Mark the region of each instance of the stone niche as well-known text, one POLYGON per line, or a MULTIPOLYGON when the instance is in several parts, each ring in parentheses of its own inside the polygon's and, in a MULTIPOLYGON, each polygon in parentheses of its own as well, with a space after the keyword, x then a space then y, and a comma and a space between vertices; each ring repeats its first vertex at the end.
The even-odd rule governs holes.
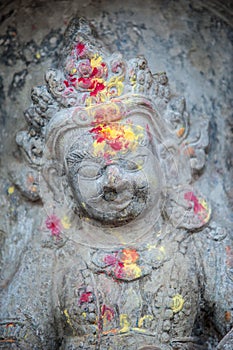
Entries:
POLYGON ((0 122, 1 126, 0 167, 1 316, 0 323, 0 349, 69 350, 85 349, 114 350, 130 349, 135 350, 233 350, 233 301, 232 168, 232 20, 233 6, 219 1, 168 1, 156 0, 115 2, 103 1, 5 1, 0 7, 0 122))

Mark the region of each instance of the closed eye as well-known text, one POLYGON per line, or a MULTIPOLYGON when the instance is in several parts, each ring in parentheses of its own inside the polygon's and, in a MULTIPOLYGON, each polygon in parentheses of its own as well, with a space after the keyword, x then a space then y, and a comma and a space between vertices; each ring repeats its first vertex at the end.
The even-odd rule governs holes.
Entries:
POLYGON ((124 160, 123 165, 125 170, 128 171, 137 171, 141 170, 145 162, 146 158, 146 156, 144 155, 138 155, 137 157, 132 159, 133 160, 124 160))
POLYGON ((98 164, 94 164, 94 163, 92 164, 83 164, 79 167, 78 172, 78 173, 81 177, 91 179, 95 179, 101 176, 102 174, 102 167, 98 164))

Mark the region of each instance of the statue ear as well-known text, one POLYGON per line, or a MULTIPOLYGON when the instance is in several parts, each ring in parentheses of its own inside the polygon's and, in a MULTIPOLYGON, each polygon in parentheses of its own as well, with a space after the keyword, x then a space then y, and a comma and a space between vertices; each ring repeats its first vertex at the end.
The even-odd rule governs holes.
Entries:
POLYGON ((166 195, 166 203, 164 207, 164 213, 174 227, 187 229, 191 231, 202 227, 208 223, 210 219, 211 213, 211 209, 204 197, 190 186, 183 187, 173 188, 173 190, 169 190, 166 195))
POLYGON ((180 151, 180 149, 174 141, 173 139, 169 139, 164 141, 160 144, 158 148, 158 152, 160 160, 161 167, 163 171, 166 181, 166 185, 169 189, 169 187, 179 186, 181 184, 186 183, 190 183, 191 179, 191 171, 189 163, 189 158, 184 153, 180 151))
POLYGON ((50 164, 49 164, 43 167, 42 171, 42 177, 40 183, 40 184, 41 193, 43 201, 45 201, 45 198, 48 198, 48 195, 54 201, 59 203, 63 203, 64 201, 64 191, 62 183, 63 171, 61 164, 52 162, 54 163, 50 164))
POLYGON ((41 199, 40 195, 39 182, 39 170, 30 166, 25 162, 26 163, 17 162, 19 161, 15 160, 11 162, 10 162, 8 170, 9 175, 14 185, 16 185, 18 189, 21 193, 23 195, 28 199, 34 202, 39 200, 41 199))

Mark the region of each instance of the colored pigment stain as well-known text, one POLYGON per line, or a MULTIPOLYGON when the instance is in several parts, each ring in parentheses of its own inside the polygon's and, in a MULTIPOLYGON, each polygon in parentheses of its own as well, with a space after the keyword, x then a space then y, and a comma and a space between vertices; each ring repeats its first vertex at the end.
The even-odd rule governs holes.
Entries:
MULTIPOLYGON (((91 60, 87 59, 81 60, 78 64, 72 60, 68 66, 69 70, 69 74, 67 78, 64 83, 67 88, 72 86, 78 89, 82 89, 90 92, 90 96, 95 96, 106 88, 104 82, 107 77, 107 67, 100 56, 95 55, 91 60)), ((76 46, 77 58, 78 60, 81 56, 81 54, 85 53, 85 45, 80 44, 76 46)))
POLYGON ((114 265, 116 264, 118 260, 117 259, 116 254, 114 255, 108 255, 104 257, 104 262, 108 265, 114 265))
POLYGON ((139 259, 139 255, 137 251, 134 249, 123 249, 122 252, 121 261, 122 261, 124 265, 125 264, 129 265, 134 263, 139 259))
POLYGON ((72 328, 72 323, 68 312, 66 308, 63 312, 66 318, 67 324, 69 324, 72 328))
POLYGON ((36 52, 35 56, 38 61, 41 57, 41 56, 40 52, 36 52))
POLYGON ((114 96, 118 96, 122 94, 124 87, 123 81, 125 77, 121 76, 116 76, 108 79, 108 69, 107 64, 103 62, 103 58, 98 54, 92 54, 92 58, 86 58, 89 53, 87 47, 82 43, 77 43, 66 66, 68 73, 64 82, 66 88, 64 94, 69 94, 74 88, 80 91, 89 92, 89 97, 87 94, 85 97, 85 102, 87 106, 92 105, 94 96, 94 103, 99 103, 104 102, 114 96))
MULTIPOLYGON (((136 320, 136 324, 130 320, 129 315, 125 314, 120 314, 119 317, 119 328, 113 328, 109 330, 105 330, 103 331, 102 327, 107 326, 108 322, 105 323, 99 322, 99 329, 104 335, 111 334, 120 334, 124 333, 124 334, 128 333, 132 331, 136 332, 143 333, 147 332, 147 323, 152 321, 155 318, 151 315, 145 315, 140 318, 136 320)), ((114 317, 110 319, 112 320, 114 317)))
POLYGON ((171 308, 174 313, 176 313, 182 310, 184 304, 184 300, 182 296, 179 294, 177 294, 173 296, 172 300, 172 304, 171 308))
POLYGON ((103 306, 102 304, 101 311, 101 316, 105 323, 107 322, 105 321, 111 322, 114 317, 115 314, 113 309, 109 307, 104 304, 103 306))
POLYGON ((137 278, 141 277, 142 273, 141 269, 137 264, 138 258, 139 260, 139 255, 137 251, 134 249, 123 249, 122 251, 113 255, 108 255, 104 257, 104 261, 107 265, 111 267, 110 272, 114 276, 118 279, 127 280, 137 279, 137 278))
POLYGON ((29 173, 27 177, 27 184, 28 190, 31 192, 35 192, 33 193, 37 192, 38 188, 37 183, 37 181, 33 175, 29 173))
POLYGON ((0 339, 0 343, 15 343, 16 341, 16 339, 14 339, 14 336, 10 334, 14 334, 15 332, 14 328, 17 326, 13 323, 7 323, 5 327, 6 327, 6 332, 4 332, 5 334, 5 339, 0 339), (10 337, 12 336, 12 338, 10 337))
POLYGON ((231 312, 232 311, 226 311, 225 314, 225 321, 227 322, 231 322, 232 317, 231 312))
POLYGON ((55 215, 53 214, 50 216, 48 216, 45 222, 47 230, 48 228, 53 236, 60 237, 60 235, 62 231, 62 227, 60 219, 55 215))
POLYGON ((183 136, 185 131, 185 129, 186 128, 182 127, 177 131, 177 135, 179 138, 183 136))
POLYGON ((225 248, 226 254, 226 264, 229 268, 233 268, 233 251, 231 247, 230 246, 226 246, 225 248))
POLYGON ((129 150, 132 151, 136 149, 138 145, 138 142, 144 138, 143 128, 139 126, 133 128, 131 124, 127 124, 123 125, 118 123, 111 124, 101 124, 93 128, 89 131, 92 135, 94 139, 93 146, 95 155, 101 157, 108 158, 108 156, 113 155, 117 152, 125 153, 129 150))
POLYGON ((15 324, 13 323, 9 323, 6 325, 7 328, 11 327, 9 328, 15 327, 15 324))
POLYGON ((153 316, 151 315, 145 315, 139 319, 138 323, 138 327, 141 328, 143 327, 144 322, 148 320, 151 321, 153 320, 153 316))
POLYGON ((87 303, 91 302, 93 298, 92 293, 93 292, 83 292, 80 297, 79 300, 79 304, 86 303, 87 303))
POLYGON ((188 201, 193 203, 193 208, 194 214, 198 215, 199 219, 204 223, 208 222, 210 217, 210 209, 207 204, 207 203, 204 199, 196 197, 193 192, 186 192, 184 195, 184 199, 188 201))
POLYGON ((2 339, 1 338, 0 343, 14 343, 17 341, 14 339, 2 339))
POLYGON ((185 147, 184 154, 189 157, 193 157, 195 154, 195 149, 192 147, 190 146, 186 148, 185 147))
POLYGON ((15 189, 15 187, 14 186, 10 186, 8 189, 8 194, 10 195, 14 193, 15 189))
POLYGON ((130 329, 130 324, 128 320, 128 315, 126 314, 121 314, 120 317, 120 327, 121 325, 120 333, 125 333, 129 331, 130 329))
POLYGON ((71 224, 68 217, 66 216, 64 216, 61 221, 62 225, 65 229, 69 229, 71 226, 71 224))
POLYGON ((77 57, 82 57, 85 52, 86 49, 85 44, 81 43, 79 43, 76 45, 76 49, 75 47, 76 51, 77 57))
POLYGON ((93 119, 94 117, 94 119, 92 123, 93 127, 96 125, 103 124, 107 124, 113 122, 115 122, 120 120, 125 116, 124 112, 120 110, 119 106, 115 103, 111 102, 111 103, 99 106, 97 110, 94 111, 93 119))

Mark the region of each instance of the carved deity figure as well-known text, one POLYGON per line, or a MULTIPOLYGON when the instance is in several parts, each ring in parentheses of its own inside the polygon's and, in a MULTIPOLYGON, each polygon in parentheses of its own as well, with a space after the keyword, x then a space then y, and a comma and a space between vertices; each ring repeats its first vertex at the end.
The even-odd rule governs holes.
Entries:
MULTIPOLYGON (((208 119, 203 116, 196 121, 189 118, 183 98, 170 91, 168 80, 165 72, 152 74, 145 58, 140 56, 126 62, 120 53, 109 54, 87 21, 74 19, 65 33, 64 46, 58 68, 49 70, 45 75, 46 85, 34 88, 32 92, 33 104, 25 113, 29 129, 18 132, 16 139, 24 157, 26 171, 34 178, 34 185, 29 188, 20 178, 16 176, 17 187, 31 200, 43 199, 43 216, 37 244, 43 252, 41 262, 31 270, 31 282, 16 274, 7 287, 4 318, 1 324, 5 349, 116 350, 162 350, 233 349, 232 322, 233 253, 231 240, 227 232, 216 225, 211 215, 210 202, 200 193, 199 176, 203 176, 208 143, 208 119), (23 289, 31 305, 24 309, 25 302, 19 301, 23 289), (35 299, 30 298, 30 288, 37 288, 35 299), (41 285, 34 287, 33 280, 41 277, 41 285)), ((27 268, 33 265, 32 258, 27 268)))

